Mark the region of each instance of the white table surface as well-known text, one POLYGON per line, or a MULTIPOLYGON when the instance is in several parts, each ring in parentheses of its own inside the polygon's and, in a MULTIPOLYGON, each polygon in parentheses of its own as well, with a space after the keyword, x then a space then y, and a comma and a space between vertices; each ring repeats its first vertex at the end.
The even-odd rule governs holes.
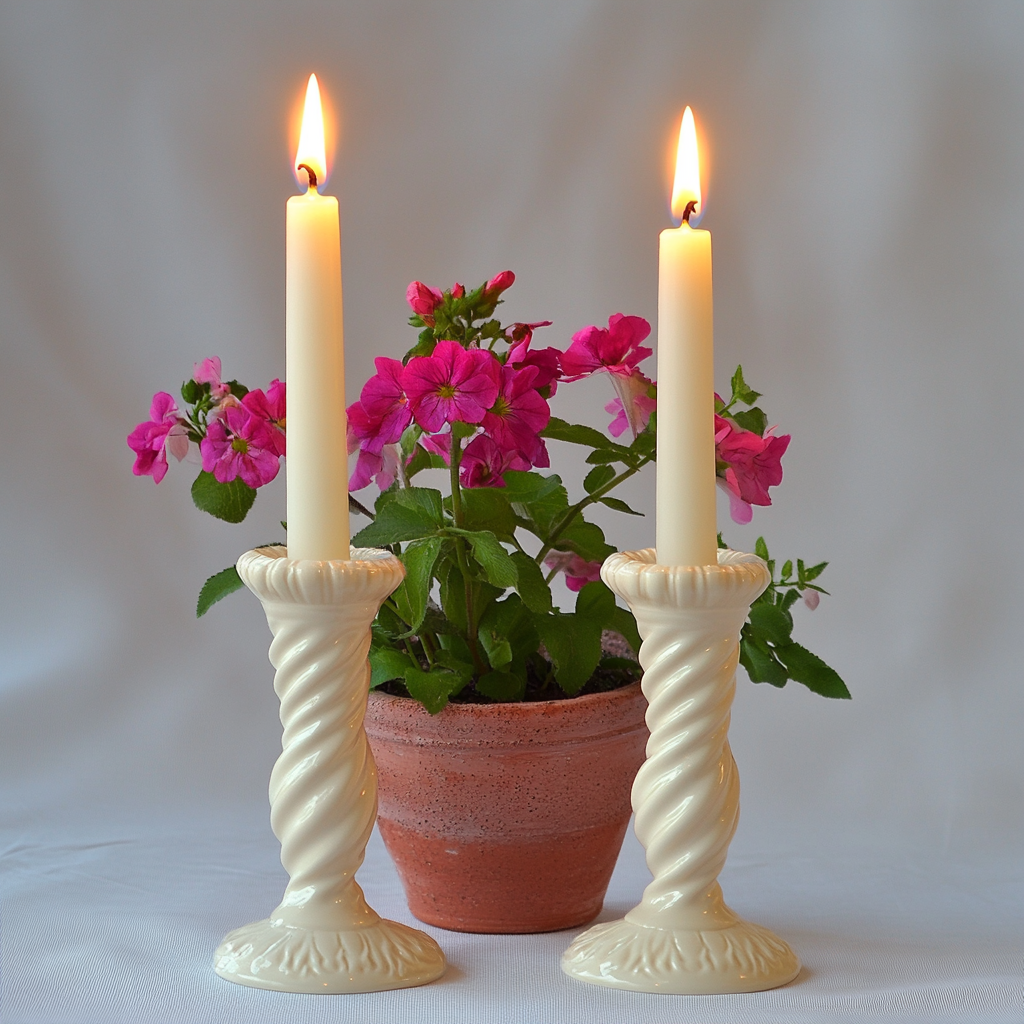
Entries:
MULTIPOLYGON (((777 991, 733 997, 684 997, 619 993, 582 984, 561 975, 558 958, 576 932, 529 936, 478 936, 426 928, 443 946, 451 966, 443 980, 421 989, 353 996, 299 996, 265 992, 225 983, 211 969, 212 952, 223 933, 272 909, 285 880, 269 825, 256 807, 146 821, 134 818, 86 824, 76 815, 8 828, 0 846, 2 890, 2 1021, 6 1024, 234 1024, 303 1024, 315 1022, 497 1024, 745 1024, 749 1022, 892 1021, 1021 1022, 1024 1009, 1024 866, 1009 860, 967 863, 875 850, 758 854, 735 848, 722 879, 729 903, 747 917, 776 930, 797 949, 805 967, 795 983, 777 991)), ((372 905, 386 916, 412 923, 394 869, 375 832, 359 878, 372 905)), ((647 877, 641 849, 629 832, 601 919, 619 916, 637 900, 647 877)))

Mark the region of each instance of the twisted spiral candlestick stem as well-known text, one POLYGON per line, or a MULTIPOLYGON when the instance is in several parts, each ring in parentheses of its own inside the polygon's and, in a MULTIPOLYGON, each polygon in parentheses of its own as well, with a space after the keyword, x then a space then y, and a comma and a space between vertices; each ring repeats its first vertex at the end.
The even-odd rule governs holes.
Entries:
POLYGON ((369 907, 355 878, 375 821, 377 805, 376 769, 363 726, 369 682, 370 625, 384 599, 401 583, 405 571, 396 557, 374 549, 353 549, 351 561, 324 562, 289 560, 283 547, 248 551, 238 562, 239 575, 262 602, 274 637, 270 650, 283 727, 283 750, 270 775, 271 827, 281 843, 281 860, 290 877, 280 904, 269 918, 232 931, 214 954, 217 974, 236 983, 293 992, 363 992, 406 987, 432 981, 444 972, 445 960, 437 944, 421 931, 382 919, 369 907))
POLYGON ((632 792, 636 834, 643 845, 653 878, 640 903, 620 921, 596 925, 578 937, 563 956, 563 971, 582 980, 617 988, 686 994, 752 992, 786 984, 799 973, 799 961, 788 945, 768 930, 741 920, 724 902, 718 878, 738 821, 739 780, 728 739, 740 631, 750 606, 770 582, 765 564, 757 557, 723 549, 716 567, 670 567, 657 565, 654 549, 613 554, 603 563, 602 578, 633 609, 643 641, 640 653, 650 735, 646 760, 636 776, 632 792))

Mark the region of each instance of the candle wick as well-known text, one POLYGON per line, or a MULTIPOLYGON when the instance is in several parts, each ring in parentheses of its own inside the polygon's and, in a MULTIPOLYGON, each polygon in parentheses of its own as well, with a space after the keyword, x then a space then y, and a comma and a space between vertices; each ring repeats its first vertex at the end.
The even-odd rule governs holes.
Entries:
POLYGON ((299 170, 304 169, 307 171, 309 188, 315 190, 316 190, 318 185, 316 173, 311 166, 305 163, 300 163, 297 168, 299 170))
POLYGON ((695 211, 698 203, 694 200, 691 200, 687 202, 682 215, 682 222, 689 224, 689 220, 691 216, 695 211))

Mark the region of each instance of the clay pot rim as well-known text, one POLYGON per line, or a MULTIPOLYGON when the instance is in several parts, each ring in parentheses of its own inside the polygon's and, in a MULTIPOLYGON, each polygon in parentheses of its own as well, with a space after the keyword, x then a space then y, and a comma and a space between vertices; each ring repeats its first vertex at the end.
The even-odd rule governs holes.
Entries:
POLYGON ((432 715, 414 698, 370 691, 366 722, 367 732, 383 737, 387 734, 417 744, 508 746, 541 745, 573 741, 592 742, 644 728, 646 705, 640 680, 623 687, 577 697, 546 701, 479 703, 450 703, 436 715, 432 715), (596 728, 593 719, 606 717, 611 712, 612 720, 596 728))

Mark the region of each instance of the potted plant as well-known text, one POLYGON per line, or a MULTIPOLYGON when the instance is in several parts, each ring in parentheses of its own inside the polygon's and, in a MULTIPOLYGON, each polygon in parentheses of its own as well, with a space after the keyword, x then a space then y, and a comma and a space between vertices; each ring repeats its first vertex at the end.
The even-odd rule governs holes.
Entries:
MULTIPOLYGON (((647 320, 615 313, 605 327, 585 326, 564 350, 534 347, 534 334, 550 322, 501 324, 493 314, 515 277, 507 270, 470 292, 458 283, 445 292, 414 281, 406 292, 418 341, 401 360, 382 357, 348 413, 349 451, 357 455, 350 490, 378 486, 373 508, 352 498, 351 507, 370 521, 352 538, 355 545, 389 548, 403 561, 407 576, 373 623, 367 730, 379 771, 379 825, 417 918, 452 929, 497 932, 554 930, 584 923, 598 914, 628 820, 630 784, 644 756, 645 734, 637 623, 600 578, 601 562, 615 550, 586 512, 597 504, 637 516, 613 491, 655 460, 656 388, 639 366, 650 354, 647 320), (608 432, 553 417, 549 405, 558 388, 594 374, 606 374, 615 389, 608 432), (576 502, 550 467, 549 443, 585 449, 589 469, 576 502), (560 572, 576 596, 573 610, 556 608, 549 585, 560 572)), ((264 392, 222 379, 219 359, 201 361, 182 389, 184 413, 166 392, 154 396, 150 419, 129 435, 137 474, 163 479, 169 453, 182 460, 191 450, 203 463, 191 492, 198 508, 234 523, 244 519, 260 487, 274 478, 286 449, 285 385, 275 380, 264 392)), ((752 681, 783 687, 790 678, 827 697, 850 697, 839 675, 792 639, 794 602, 817 606, 825 565, 786 561, 778 571, 760 537, 756 553, 768 563, 773 582, 752 607, 741 634, 740 659, 752 681)), ((738 367, 728 401, 716 397, 716 448, 719 482, 729 495, 733 519, 744 524, 782 478, 781 458, 791 439, 775 434, 738 367)), ((199 596, 197 615, 243 584, 233 566, 208 579, 199 596)))

